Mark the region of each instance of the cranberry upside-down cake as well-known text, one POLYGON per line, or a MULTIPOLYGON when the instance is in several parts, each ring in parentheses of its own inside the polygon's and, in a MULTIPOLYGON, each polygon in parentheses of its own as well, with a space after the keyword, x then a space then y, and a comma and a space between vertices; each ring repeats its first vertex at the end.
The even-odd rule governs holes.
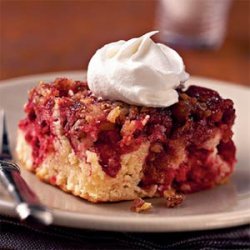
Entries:
POLYGON ((232 138, 232 127, 235 117, 235 111, 231 100, 221 98, 217 92, 203 87, 191 86, 186 90, 178 88, 179 101, 169 107, 161 108, 130 105, 124 102, 107 100, 96 96, 89 90, 87 83, 62 78, 50 83, 41 83, 30 91, 28 101, 25 107, 26 117, 20 121, 19 126, 17 145, 17 154, 19 159, 27 169, 33 172, 42 180, 58 187, 65 191, 93 202, 99 202, 129 200, 141 197, 155 197, 162 196, 164 191, 172 189, 182 193, 190 193, 210 188, 225 181, 233 171, 235 160, 235 148, 232 138))

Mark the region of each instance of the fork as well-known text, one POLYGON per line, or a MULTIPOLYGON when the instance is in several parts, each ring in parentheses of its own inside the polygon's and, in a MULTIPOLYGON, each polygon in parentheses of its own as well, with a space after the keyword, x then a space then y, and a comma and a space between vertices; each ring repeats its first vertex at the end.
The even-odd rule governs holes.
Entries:
POLYGON ((43 205, 42 205, 37 197, 25 181, 21 176, 20 168, 16 163, 12 162, 12 156, 9 147, 7 132, 6 127, 4 110, 0 109, 0 181, 6 189, 15 202, 15 209, 20 219, 31 222, 37 224, 50 225, 53 221, 53 217, 51 211, 43 205))

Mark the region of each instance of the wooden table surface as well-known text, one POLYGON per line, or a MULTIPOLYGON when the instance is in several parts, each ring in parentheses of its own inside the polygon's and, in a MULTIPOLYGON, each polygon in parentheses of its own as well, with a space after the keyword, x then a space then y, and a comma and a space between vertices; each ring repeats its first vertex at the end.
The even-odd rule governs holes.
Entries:
MULTIPOLYGON (((121 0, 99 1, 95 0, 69 1, 28 1, 0 0, 0 8, 1 12, 0 27, 1 36, 0 45, 1 52, 0 57, 0 80, 24 75, 65 70, 71 70, 86 69, 90 58, 99 47, 108 42, 134 37, 155 29, 155 9, 158 1, 142 0, 121 0)), ((250 35, 249 31, 250 23, 249 15, 250 5, 250 0, 234 0, 228 25, 228 31, 225 43, 219 50, 200 50, 178 49, 178 52, 182 55, 188 71, 191 75, 196 75, 224 80, 250 86, 250 62, 249 51, 250 35)))

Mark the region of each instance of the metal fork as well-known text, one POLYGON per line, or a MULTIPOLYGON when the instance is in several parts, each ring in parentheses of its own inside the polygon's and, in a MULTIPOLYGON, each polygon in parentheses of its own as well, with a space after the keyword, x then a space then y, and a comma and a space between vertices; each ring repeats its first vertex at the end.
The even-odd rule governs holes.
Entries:
POLYGON ((38 224, 49 225, 53 222, 53 217, 51 211, 43 205, 42 205, 37 197, 33 191, 29 187, 25 181, 21 176, 20 169, 17 164, 11 161, 12 157, 9 147, 8 139, 5 120, 5 116, 4 111, 0 109, 0 181, 6 189, 15 202, 15 209, 20 219, 32 222, 38 224))

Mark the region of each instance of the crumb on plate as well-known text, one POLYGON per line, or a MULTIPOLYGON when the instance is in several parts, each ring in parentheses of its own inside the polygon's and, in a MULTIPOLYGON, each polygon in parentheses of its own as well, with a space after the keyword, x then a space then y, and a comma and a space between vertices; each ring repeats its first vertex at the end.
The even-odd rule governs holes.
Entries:
POLYGON ((184 195, 180 193, 176 193, 176 191, 172 189, 164 191, 164 194, 163 194, 166 201, 166 206, 169 208, 173 208, 178 206, 183 203, 183 202, 185 198, 185 196, 184 195))
POLYGON ((139 213, 142 212, 148 211, 152 208, 152 204, 148 202, 145 202, 142 198, 138 198, 134 200, 131 207, 131 211, 139 213))

